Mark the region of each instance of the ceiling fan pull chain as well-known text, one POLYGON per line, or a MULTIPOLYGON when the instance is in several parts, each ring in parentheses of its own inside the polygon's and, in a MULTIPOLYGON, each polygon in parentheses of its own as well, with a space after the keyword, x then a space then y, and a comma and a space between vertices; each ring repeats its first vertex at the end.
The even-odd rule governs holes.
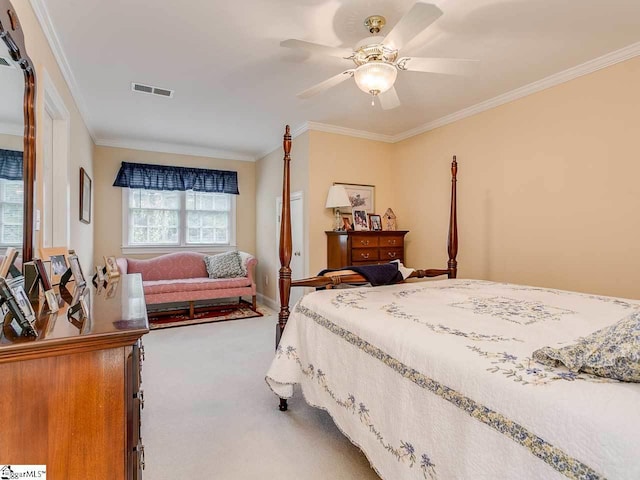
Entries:
POLYGON ((375 96, 376 95, 372 94, 372 98, 371 105, 373 108, 375 105, 375 96))

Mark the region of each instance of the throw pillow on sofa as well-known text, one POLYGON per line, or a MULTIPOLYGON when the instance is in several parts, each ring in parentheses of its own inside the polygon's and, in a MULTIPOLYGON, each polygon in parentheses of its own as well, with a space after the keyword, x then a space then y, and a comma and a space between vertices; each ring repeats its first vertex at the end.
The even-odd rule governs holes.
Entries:
POLYGON ((209 277, 214 279, 225 278, 233 278, 246 276, 247 272, 239 253, 235 251, 203 257, 209 277))

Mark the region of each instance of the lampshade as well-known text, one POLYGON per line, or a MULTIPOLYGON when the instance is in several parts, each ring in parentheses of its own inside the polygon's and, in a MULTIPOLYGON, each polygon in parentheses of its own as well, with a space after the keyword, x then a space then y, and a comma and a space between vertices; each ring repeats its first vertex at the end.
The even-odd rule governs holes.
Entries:
POLYGON ((349 198, 344 186, 340 185, 334 185, 330 187, 327 198, 325 208, 335 208, 351 206, 349 198))
POLYGON ((379 61, 371 61, 358 67, 355 71, 354 77, 356 83, 361 90, 374 96, 385 92, 393 86, 397 76, 397 70, 395 66, 391 64, 379 61))

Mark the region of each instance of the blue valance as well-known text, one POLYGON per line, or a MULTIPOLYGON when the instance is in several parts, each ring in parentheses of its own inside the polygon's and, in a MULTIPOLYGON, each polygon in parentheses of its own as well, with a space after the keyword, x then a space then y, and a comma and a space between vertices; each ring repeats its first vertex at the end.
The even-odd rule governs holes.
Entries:
POLYGON ((23 152, 10 150, 0 149, 0 178, 8 180, 23 180, 23 152))
POLYGON ((238 187, 237 172, 229 171, 159 165, 122 162, 121 167, 112 186, 142 189, 157 190, 190 190, 202 192, 210 192, 234 194, 239 195, 238 187))

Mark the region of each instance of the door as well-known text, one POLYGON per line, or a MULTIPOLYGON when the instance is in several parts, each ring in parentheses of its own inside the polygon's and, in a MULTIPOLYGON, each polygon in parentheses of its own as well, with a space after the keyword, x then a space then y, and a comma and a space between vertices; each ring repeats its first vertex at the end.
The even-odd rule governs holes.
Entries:
MULTIPOLYGON (((305 277, 304 229, 303 196, 303 192, 299 191, 291 194, 290 206, 291 214, 292 246, 292 255, 290 265, 292 272, 292 279, 300 279, 305 277)), ((278 197, 276 204, 277 225, 276 228, 276 254, 279 255, 279 248, 281 221, 282 198, 278 197)), ((297 287, 291 289, 290 302, 291 307, 304 295, 304 288, 297 287)), ((276 300, 279 302, 279 292, 276 300)))

